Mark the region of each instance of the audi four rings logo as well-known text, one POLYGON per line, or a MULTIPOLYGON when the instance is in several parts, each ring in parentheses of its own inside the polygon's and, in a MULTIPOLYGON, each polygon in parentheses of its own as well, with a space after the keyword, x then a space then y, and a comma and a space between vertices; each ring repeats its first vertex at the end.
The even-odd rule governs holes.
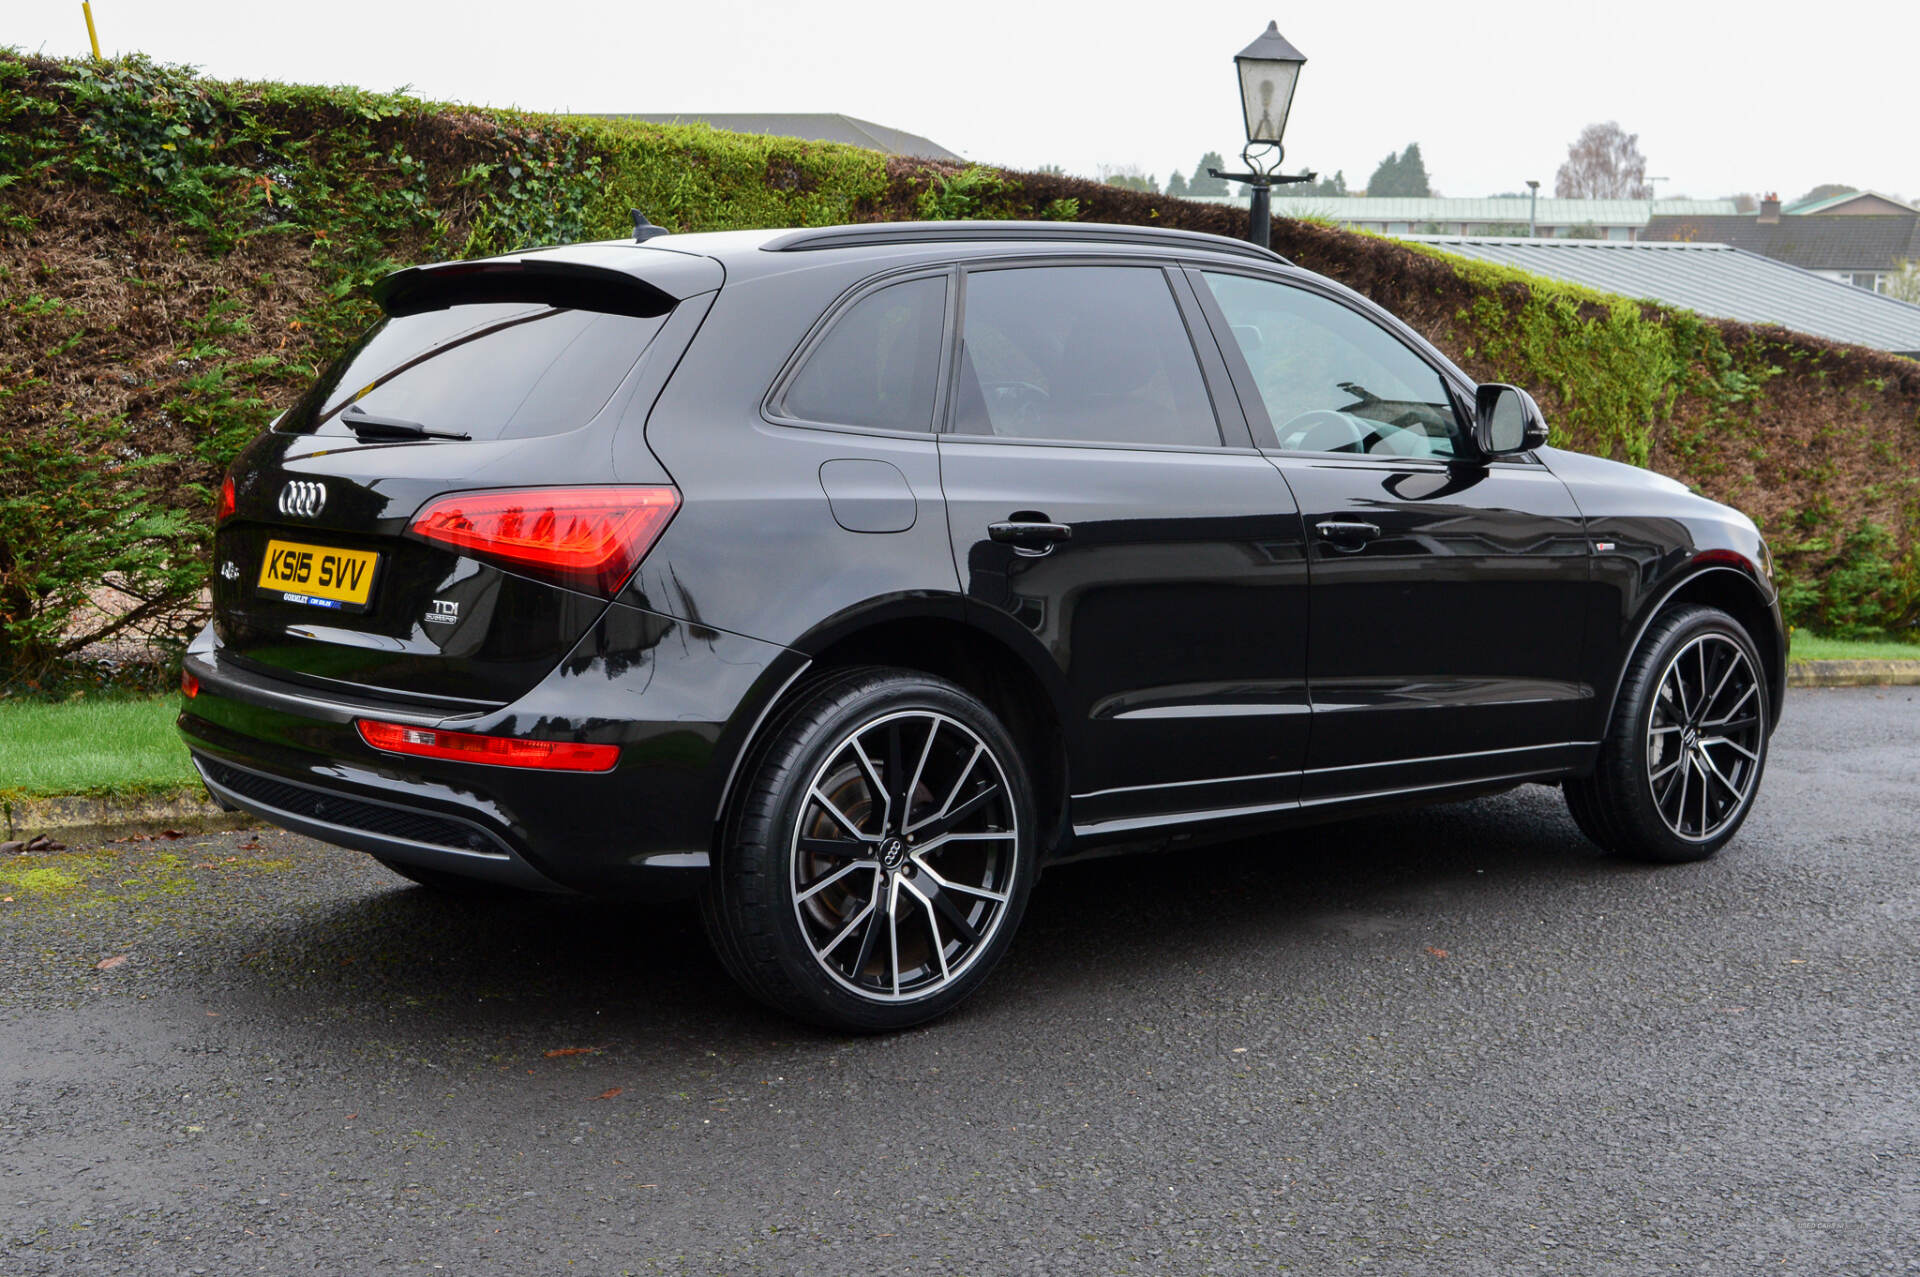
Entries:
POLYGON ((304 517, 316 517, 324 508, 327 498, 325 485, 321 481, 289 481, 283 488, 278 500, 278 508, 281 514, 304 517))

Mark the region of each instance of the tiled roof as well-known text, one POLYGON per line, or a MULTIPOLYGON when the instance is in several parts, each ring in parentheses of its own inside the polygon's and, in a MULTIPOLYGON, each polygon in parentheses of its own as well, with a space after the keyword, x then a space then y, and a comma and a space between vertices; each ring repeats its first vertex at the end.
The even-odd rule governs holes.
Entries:
POLYGON ((656 123, 706 123, 719 130, 842 143, 889 154, 964 163, 963 157, 921 136, 838 113, 805 114, 771 113, 621 113, 603 115, 597 118, 641 120, 656 123))
MULTIPOLYGON (((1271 202, 1275 217, 1321 216, 1337 222, 1471 223, 1475 222, 1527 224, 1532 201, 1526 197, 1490 198, 1387 198, 1275 195, 1271 202)), ((1650 214, 1697 215, 1734 215, 1735 206, 1732 200, 1700 200, 1574 199, 1540 198, 1537 203, 1537 224, 1550 225, 1640 226, 1646 223, 1650 214)))
POLYGON ((1641 233, 1641 241, 1654 240, 1727 244, 1812 270, 1885 270, 1900 260, 1920 258, 1920 212, 1910 215, 1814 215, 1784 216, 1776 223, 1761 223, 1756 216, 1654 217, 1641 233))
POLYGON ((1611 293, 1652 300, 1708 315, 1756 323, 1769 323, 1829 339, 1920 357, 1920 308, 1725 244, 1473 237, 1402 236, 1458 255, 1483 260, 1611 293))

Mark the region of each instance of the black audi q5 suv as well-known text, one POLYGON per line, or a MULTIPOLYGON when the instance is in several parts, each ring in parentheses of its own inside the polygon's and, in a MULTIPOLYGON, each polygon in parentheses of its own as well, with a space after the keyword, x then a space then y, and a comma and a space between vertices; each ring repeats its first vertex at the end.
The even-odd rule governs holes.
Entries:
POLYGON ((1526 392, 1474 382, 1417 334, 1355 293, 1247 243, 1171 230, 1048 223, 925 223, 650 237, 403 270, 377 286, 385 316, 239 457, 221 491, 212 576, 214 619, 186 655, 180 728, 212 796, 281 826, 366 853, 428 886, 698 898, 716 950, 745 989, 790 1014, 844 1029, 885 1029, 935 1017, 975 990, 1006 949, 1042 867, 1111 849, 1178 845, 1536 782, 1562 785, 1580 830, 1614 853, 1666 862, 1708 857, 1731 838, 1753 804, 1782 697, 1785 643, 1767 549, 1749 519, 1650 472, 1556 449, 1526 392))

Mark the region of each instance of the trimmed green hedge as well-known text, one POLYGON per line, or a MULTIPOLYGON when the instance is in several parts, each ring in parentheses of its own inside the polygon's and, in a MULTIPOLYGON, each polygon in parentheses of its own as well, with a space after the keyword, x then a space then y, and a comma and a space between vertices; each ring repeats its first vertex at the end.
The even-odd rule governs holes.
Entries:
MULTIPOLYGON (((364 286, 399 264, 627 233, 630 207, 677 231, 945 217, 1026 217, 1159 224, 1239 234, 1243 213, 1064 177, 888 159, 855 148, 678 126, 482 110, 351 89, 216 82, 136 57, 108 63, 53 61, 0 50, 0 684, 47 680, 106 637, 137 635, 163 654, 195 624, 212 489, 230 456, 373 317, 364 286)), ((1791 618, 1840 637, 1908 630, 1920 616, 1920 479, 1920 366, 1890 356, 1612 297, 1321 225, 1282 221, 1273 238, 1279 251, 1365 293, 1414 324, 1476 376, 1533 388, 1563 444, 1658 468, 1753 513, 1774 541, 1791 618)))

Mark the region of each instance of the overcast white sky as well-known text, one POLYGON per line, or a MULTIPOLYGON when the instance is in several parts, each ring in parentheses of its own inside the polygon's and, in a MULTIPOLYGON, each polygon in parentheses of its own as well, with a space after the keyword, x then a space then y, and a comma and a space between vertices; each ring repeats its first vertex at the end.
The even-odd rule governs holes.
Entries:
MULTIPOLYGON (((788 0, 556 0, 544 4, 425 0, 344 0, 298 5, 279 0, 93 0, 104 51, 141 51, 222 77, 351 84, 474 103, 576 111, 840 111, 920 133, 973 159, 1027 169, 1048 162, 1091 176, 1098 165, 1136 165, 1162 179, 1214 148, 1233 158, 1243 137, 1230 58, 1272 20, 1308 56, 1287 134, 1288 169, 1343 170, 1356 189, 1386 153, 1418 140, 1437 191, 1467 197, 1519 189, 1532 177, 1549 190, 1568 143, 1586 123, 1614 118, 1639 137, 1660 193, 1704 197, 1776 189, 1790 199, 1821 182, 1839 181, 1920 198, 1913 85, 1920 74, 1920 0, 1830 0, 1815 6, 1754 0, 1613 0, 1583 5, 1389 0, 1306 4, 1273 0, 1058 5, 1042 0, 979 0, 967 5, 788 0)), ((0 44, 70 56, 88 48, 79 0, 0 0, 0 44)))

